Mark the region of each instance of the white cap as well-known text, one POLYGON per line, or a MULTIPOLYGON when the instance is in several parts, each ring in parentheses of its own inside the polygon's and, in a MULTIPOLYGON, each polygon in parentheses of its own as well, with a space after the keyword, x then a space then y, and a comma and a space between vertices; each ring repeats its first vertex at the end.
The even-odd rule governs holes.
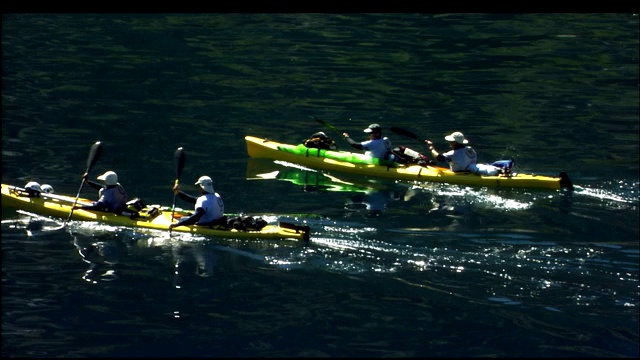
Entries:
POLYGON ((461 144, 467 144, 468 142, 469 141, 465 139, 464 135, 460 132, 453 132, 453 133, 447 136, 445 136, 445 140, 448 141, 452 141, 461 144))
POLYGON ((42 192, 42 189, 39 183, 32 181, 30 182, 29 182, 25 185, 25 189, 36 190, 34 191, 42 192))
POLYGON ((41 186, 42 192, 49 194, 55 193, 54 192, 54 190, 52 186, 48 184, 44 184, 41 186))
POLYGON ((212 179, 208 176, 201 176, 194 185, 200 185, 201 188, 205 191, 209 193, 214 193, 213 184, 212 179))
POLYGON ((112 171, 108 171, 103 174, 97 177, 98 180, 102 180, 104 181, 106 185, 116 185, 118 181, 118 177, 116 173, 112 171))
POLYGON ((372 123, 374 124, 370 124, 369 127, 363 130, 366 133, 381 133, 382 130, 380 125, 376 123, 372 123))

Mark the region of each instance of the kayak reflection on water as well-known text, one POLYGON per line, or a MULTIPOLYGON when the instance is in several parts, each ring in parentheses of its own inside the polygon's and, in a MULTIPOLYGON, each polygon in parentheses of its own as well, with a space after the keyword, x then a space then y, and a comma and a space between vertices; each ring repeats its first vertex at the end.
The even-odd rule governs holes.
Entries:
POLYGON ((303 191, 313 193, 338 192, 353 193, 346 201, 345 209, 357 211, 363 207, 367 212, 367 217, 378 217, 386 210, 387 204, 391 201, 403 200, 408 201, 416 193, 410 187, 398 185, 383 181, 363 179, 360 177, 348 176, 344 174, 337 175, 301 167, 297 165, 280 161, 268 162, 260 162, 261 159, 250 159, 247 169, 247 180, 275 180, 289 182, 302 187, 303 191))
POLYGON ((391 201, 403 200, 407 201, 408 200, 402 192, 398 190, 376 190, 374 191, 357 194, 351 197, 347 200, 345 208, 348 209, 352 209, 358 207, 358 205, 364 205, 367 212, 367 217, 378 217, 386 210, 387 204, 391 201))
POLYGON ((112 239, 101 241, 92 236, 73 235, 73 243, 82 259, 82 260, 90 265, 89 269, 83 274, 82 279, 92 284, 96 284, 100 281, 115 281, 118 277, 115 267, 127 253, 127 245, 116 239, 112 239))
POLYGON ((182 288, 189 274, 194 274, 199 277, 209 277, 214 274, 215 258, 212 248, 200 243, 191 243, 180 241, 172 241, 164 242, 158 245, 150 245, 150 241, 132 241, 128 244, 109 234, 91 235, 72 234, 73 238, 73 243, 83 261, 89 264, 89 268, 84 273, 81 279, 92 284, 104 281, 115 281, 118 277, 117 267, 132 249, 136 245, 141 248, 153 248, 161 249, 168 244, 171 248, 171 253, 174 259, 174 271, 173 286, 177 289, 182 288))
POLYGON ((214 274, 215 257, 213 249, 205 244, 178 242, 172 244, 172 254, 175 262, 174 271, 174 277, 173 286, 177 289, 182 288, 185 283, 186 274, 194 274, 200 277, 210 277, 214 274))

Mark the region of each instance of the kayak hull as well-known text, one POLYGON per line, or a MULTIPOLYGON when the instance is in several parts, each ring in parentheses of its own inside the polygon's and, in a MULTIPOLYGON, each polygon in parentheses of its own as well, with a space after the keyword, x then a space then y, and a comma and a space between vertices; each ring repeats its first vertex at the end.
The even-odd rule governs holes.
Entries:
MULTIPOLYGON (((169 207, 157 205, 150 205, 135 213, 125 212, 121 214, 75 209, 70 219, 78 221, 94 221, 111 225, 160 230, 168 231, 172 220, 172 211, 169 207)), ((25 195, 24 189, 2 183, 2 206, 42 215, 67 219, 76 197, 54 194, 43 194, 39 197, 30 197, 25 195)), ((310 227, 281 222, 277 225, 268 224, 258 231, 249 231, 193 225, 173 228, 172 232, 186 232, 201 235, 222 237, 245 238, 309 240, 310 227)), ((174 219, 190 215, 188 211, 181 210, 174 212, 174 219)), ((77 205, 91 204, 93 202, 85 198, 78 198, 77 205)))
MULTIPOLYGON (((490 176, 478 175, 468 172, 454 172, 447 168, 437 166, 405 165, 383 165, 372 163, 342 161, 336 159, 343 158, 347 159, 353 153, 342 151, 319 151, 310 148, 308 154, 297 150, 297 145, 284 144, 265 138, 250 136, 245 136, 248 156, 254 158, 263 158, 290 162, 316 169, 397 180, 446 183, 470 186, 553 189, 573 188, 571 181, 565 172, 561 173, 558 177, 532 174, 515 174, 508 176, 490 176)), ((361 154, 355 154, 359 158, 361 154)))

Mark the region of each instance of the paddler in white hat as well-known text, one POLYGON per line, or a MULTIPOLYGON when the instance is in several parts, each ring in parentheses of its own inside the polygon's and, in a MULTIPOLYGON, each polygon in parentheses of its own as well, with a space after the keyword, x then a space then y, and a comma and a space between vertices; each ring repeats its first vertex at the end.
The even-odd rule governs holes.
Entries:
POLYGON ((105 185, 88 180, 88 174, 85 173, 82 177, 84 182, 93 188, 99 191, 99 200, 94 202, 90 205, 78 205, 74 206, 74 209, 95 210, 120 214, 127 206, 128 197, 127 193, 123 187, 118 181, 118 175, 113 171, 109 170, 96 178, 103 181, 105 185))
POLYGON ((184 201, 195 204, 195 211, 193 215, 184 218, 176 223, 172 223, 169 227, 171 229, 178 226, 191 225, 209 225, 221 223, 224 218, 224 203, 222 198, 218 193, 214 191, 212 179, 208 176, 201 176, 194 185, 199 185, 201 189, 201 193, 199 197, 192 196, 183 192, 179 189, 179 184, 175 184, 173 188, 173 192, 184 201))

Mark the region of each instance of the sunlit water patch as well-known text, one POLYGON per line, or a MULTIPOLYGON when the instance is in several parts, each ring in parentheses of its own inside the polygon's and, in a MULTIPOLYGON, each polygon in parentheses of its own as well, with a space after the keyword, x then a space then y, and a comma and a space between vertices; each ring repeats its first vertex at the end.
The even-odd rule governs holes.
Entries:
POLYGON ((581 186, 579 185, 575 186, 575 194, 578 196, 583 196, 601 200, 604 205, 611 208, 637 208, 640 201, 639 182, 637 181, 619 180, 612 180, 598 184, 581 186))
POLYGON ((518 195, 518 193, 511 190, 496 189, 481 187, 466 187, 452 184, 418 183, 413 186, 413 189, 420 189, 430 192, 433 196, 445 199, 443 206, 454 206, 460 203, 464 203, 470 206, 481 208, 487 208, 504 211, 529 209, 533 204, 533 199, 520 199, 523 197, 518 195))

